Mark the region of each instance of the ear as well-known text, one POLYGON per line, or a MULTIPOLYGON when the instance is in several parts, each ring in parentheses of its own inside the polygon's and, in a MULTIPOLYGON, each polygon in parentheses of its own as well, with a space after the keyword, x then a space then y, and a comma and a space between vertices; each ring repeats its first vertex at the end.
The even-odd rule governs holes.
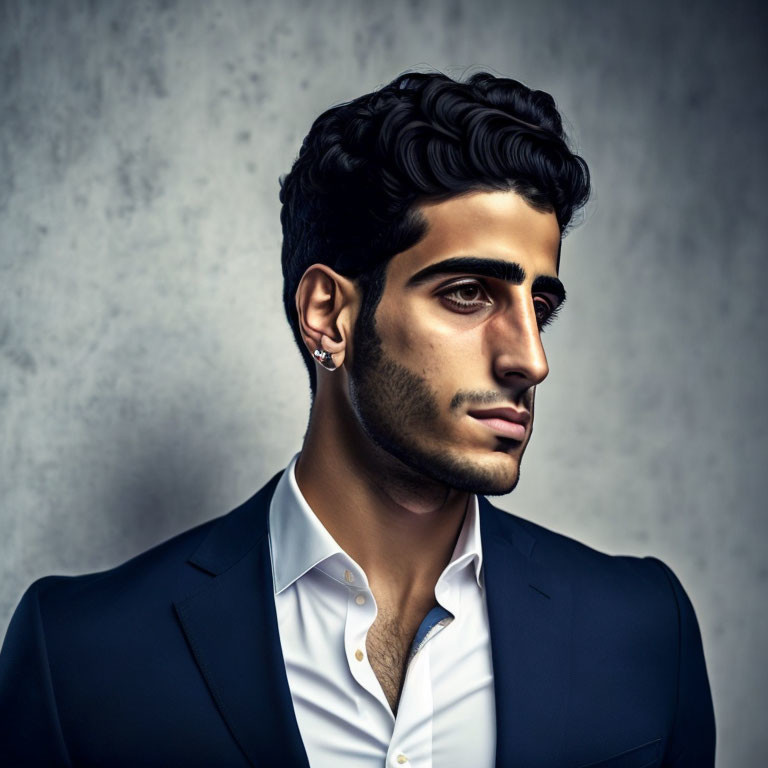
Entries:
POLYGON ((359 308, 359 292, 355 282, 339 274, 326 265, 317 263, 308 267, 301 279, 296 292, 296 307, 301 335, 311 356, 318 347, 330 353, 337 367, 341 367, 344 361, 352 327, 359 308))

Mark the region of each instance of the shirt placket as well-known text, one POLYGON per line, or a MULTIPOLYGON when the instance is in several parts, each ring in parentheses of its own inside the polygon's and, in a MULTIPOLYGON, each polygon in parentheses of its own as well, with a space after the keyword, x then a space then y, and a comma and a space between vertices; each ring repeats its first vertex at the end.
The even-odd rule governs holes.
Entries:
POLYGON ((344 636, 345 655, 353 678, 378 704, 374 707, 363 706, 364 711, 368 712, 369 716, 384 720, 390 733, 394 725, 394 717, 368 658, 366 644, 367 634, 376 617, 377 609, 376 602, 363 572, 358 568, 350 564, 342 573, 342 578, 347 590, 347 613, 344 636))
POLYGON ((421 642, 417 651, 410 659, 407 668, 397 715, 385 762, 386 768, 401 768, 406 765, 415 768, 432 768, 432 717, 434 708, 431 675, 430 653, 426 643, 443 627, 435 625, 421 642))
POLYGON ((447 580, 439 580, 435 593, 438 604, 442 610, 434 611, 433 617, 427 614, 428 627, 419 627, 409 659, 398 711, 386 760, 386 768, 399 768, 404 765, 413 768, 433 768, 432 751, 434 705, 431 666, 432 641, 451 623, 459 608, 459 595, 455 585, 447 580))

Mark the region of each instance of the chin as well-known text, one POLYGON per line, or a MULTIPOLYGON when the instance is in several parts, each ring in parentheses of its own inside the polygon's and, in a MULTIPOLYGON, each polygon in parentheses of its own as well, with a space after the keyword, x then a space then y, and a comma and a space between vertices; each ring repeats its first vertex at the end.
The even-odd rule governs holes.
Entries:
POLYGON ((520 474, 520 457, 502 450, 493 452, 490 456, 474 458, 468 457, 467 463, 473 465, 473 469, 467 471, 467 480, 472 483, 474 487, 465 489, 481 495, 490 496, 505 495, 513 491, 519 482, 520 474))
POLYGON ((406 463, 416 470, 436 481, 447 485, 454 489, 487 496, 495 496, 509 494, 518 484, 520 472, 520 456, 502 449, 494 451, 470 452, 459 450, 454 447, 432 452, 410 451, 406 463))

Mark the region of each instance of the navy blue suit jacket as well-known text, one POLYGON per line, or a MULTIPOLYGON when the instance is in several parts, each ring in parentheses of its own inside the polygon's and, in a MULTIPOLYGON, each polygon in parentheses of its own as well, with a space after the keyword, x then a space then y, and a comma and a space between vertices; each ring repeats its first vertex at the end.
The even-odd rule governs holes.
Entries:
MULTIPOLYGON (((15 612, 0 655, 0 766, 110 766, 259 767, 309 765, 293 711, 281 652, 275 612, 268 541, 268 508, 278 474, 250 500, 230 513, 188 531, 109 571, 74 577, 47 576, 30 586, 15 612)), ((495 682, 498 767, 531 768, 648 768, 655 766, 705 768, 714 764, 714 716, 698 626, 691 604, 675 575, 658 559, 609 556, 498 509, 480 497, 480 519, 495 682)))

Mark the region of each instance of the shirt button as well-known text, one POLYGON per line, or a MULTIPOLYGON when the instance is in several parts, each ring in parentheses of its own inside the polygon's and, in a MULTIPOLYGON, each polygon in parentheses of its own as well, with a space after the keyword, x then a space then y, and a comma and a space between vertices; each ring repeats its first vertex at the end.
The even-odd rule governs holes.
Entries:
POLYGON ((345 570, 344 574, 344 578, 347 583, 353 583, 354 581, 354 577, 353 573, 349 570, 345 570))
POLYGON ((366 600, 365 595, 361 594, 358 594, 355 598, 355 600, 356 604, 361 606, 365 604, 366 600))
POLYGON ((397 763, 400 764, 404 764, 408 762, 408 758, 403 754, 401 754, 397 756, 397 763))
POLYGON ((358 661, 362 661, 364 657, 364 656, 363 652, 359 649, 358 648, 355 652, 355 657, 358 661))

